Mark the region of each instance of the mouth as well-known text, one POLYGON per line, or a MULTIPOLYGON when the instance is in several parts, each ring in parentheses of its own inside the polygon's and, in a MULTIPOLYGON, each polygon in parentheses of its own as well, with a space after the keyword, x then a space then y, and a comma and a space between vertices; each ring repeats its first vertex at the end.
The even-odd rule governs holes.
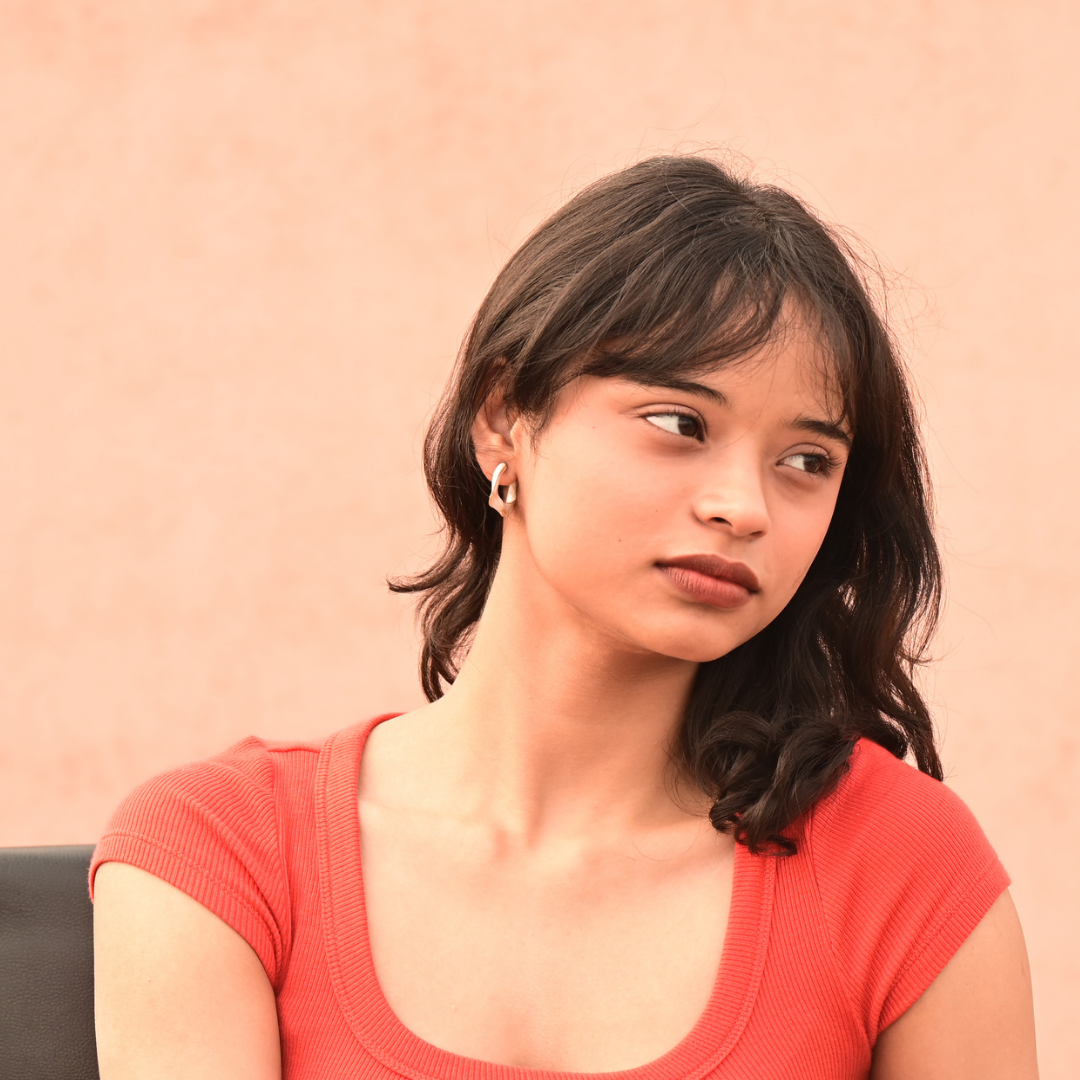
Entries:
POLYGON ((755 573, 743 563, 729 560, 713 554, 701 554, 674 558, 657 563, 658 567, 677 589, 698 602, 725 609, 743 607, 761 588, 755 573))

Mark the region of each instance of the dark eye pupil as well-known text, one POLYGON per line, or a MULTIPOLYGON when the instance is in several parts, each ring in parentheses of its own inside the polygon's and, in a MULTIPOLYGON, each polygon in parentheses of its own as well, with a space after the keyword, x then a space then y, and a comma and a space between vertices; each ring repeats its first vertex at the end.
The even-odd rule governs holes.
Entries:
POLYGON ((697 422, 693 417, 683 414, 678 414, 678 426, 680 434, 686 436, 695 437, 697 434, 697 422))

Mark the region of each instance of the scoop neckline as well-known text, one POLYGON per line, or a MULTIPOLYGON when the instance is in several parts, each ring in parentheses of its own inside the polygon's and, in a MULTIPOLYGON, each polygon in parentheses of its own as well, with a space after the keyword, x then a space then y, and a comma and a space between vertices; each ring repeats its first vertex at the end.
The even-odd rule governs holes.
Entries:
POLYGON ((708 1003, 695 1025, 681 1041, 659 1058, 631 1069, 594 1074, 519 1067, 466 1057, 435 1047, 406 1028, 389 1006, 376 977, 370 945, 364 899, 357 800, 360 759, 366 739, 376 725, 399 714, 382 715, 337 733, 322 746, 317 769, 315 800, 319 880, 327 961, 339 1006, 356 1038, 372 1056, 400 1075, 419 1080, 575 1080, 598 1076, 610 1080, 695 1080, 713 1070, 734 1047, 749 1020, 764 968, 775 887, 776 859, 752 855, 742 844, 736 845, 729 919, 719 968, 708 1003))

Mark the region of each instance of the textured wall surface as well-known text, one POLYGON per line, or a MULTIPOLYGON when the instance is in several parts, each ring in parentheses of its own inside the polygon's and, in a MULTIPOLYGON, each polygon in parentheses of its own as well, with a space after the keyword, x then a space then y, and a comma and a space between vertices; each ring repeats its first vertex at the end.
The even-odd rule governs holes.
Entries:
POLYGON ((526 4, 471 0, 0 0, 0 725, 0 844, 92 841, 121 794, 150 773, 217 750, 245 734, 311 738, 376 712, 418 704, 410 611, 383 588, 383 575, 417 565, 433 527, 417 465, 420 434, 470 316, 505 255, 543 215, 588 180, 654 150, 731 146, 864 238, 899 275, 893 300, 923 398, 950 569, 951 602, 930 681, 953 785, 973 806, 1010 870, 1033 956, 1044 1080, 1080 1076, 1080 947, 1074 919, 1080 882, 1080 742, 1074 660, 1078 653, 1077 346, 1079 8, 1066 2, 795 0, 539 0, 526 4))

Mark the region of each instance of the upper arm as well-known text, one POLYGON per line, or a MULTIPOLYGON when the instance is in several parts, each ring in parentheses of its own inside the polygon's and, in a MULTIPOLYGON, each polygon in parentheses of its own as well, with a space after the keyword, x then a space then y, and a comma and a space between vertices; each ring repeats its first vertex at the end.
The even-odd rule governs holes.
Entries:
POLYGON ((95 945, 95 1007, 101 1080, 278 1080, 282 1074, 275 994, 260 960, 249 944, 227 923, 180 890, 145 871, 120 862, 106 862, 98 868, 95 883, 94 927, 95 945))
POLYGON ((1001 895, 922 996, 879 1036, 873 1054, 872 1080, 1038 1080, 1030 976, 1022 929, 1008 891, 1001 895))

